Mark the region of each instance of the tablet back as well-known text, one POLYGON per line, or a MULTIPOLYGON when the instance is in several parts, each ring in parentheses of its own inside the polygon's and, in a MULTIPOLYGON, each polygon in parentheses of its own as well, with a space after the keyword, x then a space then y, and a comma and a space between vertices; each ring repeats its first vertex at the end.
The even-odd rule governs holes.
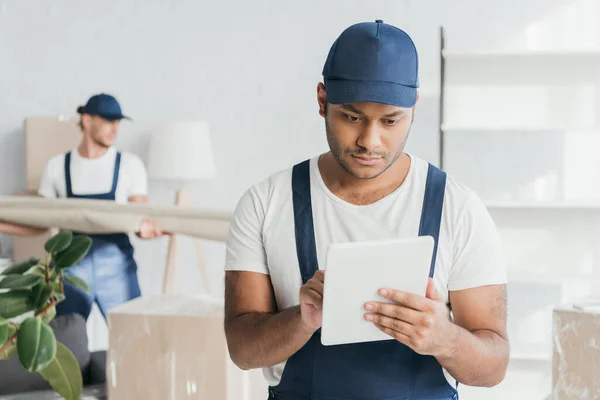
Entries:
POLYGON ((378 290, 386 287, 425 296, 431 261, 433 253, 434 241, 431 236, 420 236, 420 237, 373 242, 360 242, 333 244, 328 248, 325 270, 323 308, 323 322, 321 332, 322 345, 332 345, 384 340, 388 340, 392 338, 364 319, 365 312, 364 304, 369 301, 389 301, 378 294, 378 290))

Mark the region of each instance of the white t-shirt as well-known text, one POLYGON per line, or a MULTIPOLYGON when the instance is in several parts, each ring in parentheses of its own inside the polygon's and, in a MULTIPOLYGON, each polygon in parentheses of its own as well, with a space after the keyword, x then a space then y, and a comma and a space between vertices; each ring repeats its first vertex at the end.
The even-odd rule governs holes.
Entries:
MULTIPOLYGON (((273 175, 268 179, 251 187, 243 196, 236 207, 227 242, 225 269, 229 271, 252 271, 270 275, 278 308, 282 310, 299 304, 299 293, 302 283, 296 249, 291 181, 292 168, 273 175)), ((413 237, 418 235, 428 168, 427 162, 411 155, 411 164, 406 179, 397 190, 373 204, 360 206, 347 203, 328 190, 318 169, 318 156, 310 160, 311 197, 318 263, 322 270, 325 264, 326 249, 330 243, 413 237)), ((507 282, 499 236, 493 221, 484 205, 475 193, 448 174, 446 185, 434 279, 437 288, 444 300, 448 300, 448 292, 492 284, 503 284, 507 282)), ((286 362, 263 370, 269 385, 277 386, 286 362)), ((449 383, 454 386, 454 380, 446 373, 449 383)))
MULTIPOLYGON (((117 152, 115 148, 111 147, 101 157, 90 159, 82 157, 76 148, 71 151, 70 167, 72 192, 77 195, 101 194, 111 192, 115 162, 117 152)), ((129 197, 133 195, 147 195, 147 172, 142 160, 136 155, 126 152, 121 152, 121 158, 118 183, 116 190, 116 203, 127 203, 129 197)), ((50 159, 43 174, 38 192, 42 197, 61 198, 67 197, 65 173, 65 154, 59 154, 50 159)))

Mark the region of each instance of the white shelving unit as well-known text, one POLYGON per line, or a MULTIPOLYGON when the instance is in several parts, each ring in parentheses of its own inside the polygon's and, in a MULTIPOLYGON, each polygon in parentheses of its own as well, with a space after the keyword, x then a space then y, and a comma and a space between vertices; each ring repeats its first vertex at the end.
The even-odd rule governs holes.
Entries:
MULTIPOLYGON (((542 65, 544 71, 550 71, 554 73, 565 73, 562 78, 563 82, 570 82, 579 80, 583 77, 576 75, 600 68, 600 49, 567 50, 569 49, 559 50, 481 51, 463 52, 442 50, 441 54, 445 61, 457 64, 465 67, 469 70, 474 67, 478 68, 485 66, 489 68, 489 73, 497 76, 501 74, 508 78, 507 73, 512 73, 516 67, 529 79, 528 73, 539 73, 542 65)), ((513 76, 509 79, 514 80, 519 77, 513 76)))
MULTIPOLYGON (((568 131, 568 127, 545 126, 529 126, 525 125, 521 126, 503 126, 499 124, 493 127, 489 126, 470 126, 448 125, 443 125, 442 128, 444 132, 467 132, 471 133, 502 132, 513 132, 534 133, 538 133, 542 134, 550 132, 563 132, 568 131)), ((588 128, 592 129, 593 127, 588 128)))
POLYGON ((442 53, 446 60, 451 60, 458 59, 462 60, 467 59, 474 59, 478 60, 488 58, 499 59, 544 59, 549 60, 556 59, 561 60, 565 57, 583 59, 587 61, 592 60, 600 62, 600 51, 597 49, 583 49, 579 50, 565 49, 555 49, 553 50, 529 50, 507 51, 454 51, 443 50, 442 53))
POLYGON ((519 361, 523 360, 528 361, 538 361, 547 362, 551 358, 551 354, 542 352, 538 353, 518 353, 515 352, 511 353, 511 359, 514 360, 519 361))
POLYGON ((563 271, 550 274, 539 272, 531 272, 515 269, 507 268, 507 275, 509 282, 516 282, 524 284, 532 284, 557 285, 562 285, 567 284, 571 281, 579 281, 593 278, 591 274, 579 273, 571 273, 563 271))
POLYGON ((440 53, 441 67, 440 126, 440 166, 460 179, 480 194, 501 232, 510 244, 508 252, 509 304, 509 327, 514 346, 511 359, 521 361, 548 362, 551 358, 551 310, 553 306, 600 287, 600 160, 600 129, 600 49, 509 51, 455 51, 447 49, 442 28, 440 53), (540 342, 531 342, 535 336, 525 331, 530 328, 539 330, 540 342), (589 183, 599 187, 592 195, 582 190, 589 183), (573 254, 570 266, 567 257, 554 257, 562 250, 573 254), (585 177, 589 173, 588 181, 574 182, 573 177, 585 177), (598 138, 598 144, 586 141, 598 138), (512 235, 519 229, 526 233, 512 235), (577 134, 579 142, 571 142, 577 134), (597 156, 590 155, 595 147, 597 156), (498 191, 489 190, 499 186, 498 191))
POLYGON ((545 201, 485 201, 486 207, 490 210, 500 209, 503 210, 509 209, 516 210, 544 211, 556 212, 561 211, 583 212, 600 213, 600 202, 582 201, 578 202, 574 201, 553 202, 545 201))

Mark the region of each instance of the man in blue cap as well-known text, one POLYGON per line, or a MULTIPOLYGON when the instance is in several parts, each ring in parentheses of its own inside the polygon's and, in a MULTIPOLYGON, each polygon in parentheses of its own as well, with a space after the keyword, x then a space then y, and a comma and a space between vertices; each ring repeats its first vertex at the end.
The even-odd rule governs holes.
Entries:
POLYGON ((323 69, 324 81, 318 85, 317 93, 320 115, 324 117, 330 151, 299 164, 249 188, 236 207, 227 244, 226 263, 225 327, 231 358, 242 369, 262 368, 269 385, 269 399, 295 400, 368 399, 458 399, 457 383, 476 386, 494 386, 503 380, 510 354, 506 328, 506 278, 499 237, 492 219, 476 194, 451 176, 404 150, 418 98, 418 56, 414 43, 404 31, 379 21, 352 25, 341 34, 331 48, 323 69), (389 341, 323 347, 320 338, 324 273, 322 269, 329 243, 413 237, 430 234, 436 242, 426 297, 382 287, 380 295, 393 303, 376 302, 364 304, 364 318, 391 337, 389 341))
MULTIPOLYGON (((102 93, 91 97, 85 105, 76 109, 80 116, 80 127, 84 136, 78 146, 67 153, 55 156, 47 163, 39 188, 39 195, 49 198, 71 198, 107 200, 122 203, 147 203, 147 174, 144 164, 138 156, 130 153, 117 151, 113 146, 117 137, 120 120, 129 118, 123 115, 119 103, 113 96, 102 93)), ((68 269, 65 273, 74 275, 86 281, 90 290, 88 294, 70 285, 65 286, 66 299, 57 305, 57 314, 79 313, 87 318, 95 301, 104 317, 109 310, 115 306, 137 297, 141 294, 137 276, 137 266, 133 256, 134 251, 127 233, 92 235, 92 246, 86 257, 78 264, 68 269)), ((152 239, 163 235, 153 220, 144 220, 137 235, 144 239, 152 239)))

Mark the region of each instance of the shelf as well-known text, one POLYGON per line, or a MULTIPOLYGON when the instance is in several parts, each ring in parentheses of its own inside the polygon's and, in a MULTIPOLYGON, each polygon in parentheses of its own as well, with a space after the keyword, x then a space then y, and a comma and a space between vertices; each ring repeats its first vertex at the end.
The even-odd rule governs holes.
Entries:
POLYGON ((583 202, 570 201, 560 202, 534 201, 523 202, 519 201, 486 201, 485 204, 488 209, 493 209, 508 210, 512 209, 517 210, 540 210, 559 211, 563 210, 570 211, 600 211, 600 199, 596 202, 589 201, 583 202))
POLYGON ((560 273, 545 271, 525 271, 508 268, 507 271, 508 284, 514 283, 529 284, 560 285, 577 282, 588 282, 594 279, 594 273, 585 274, 579 273, 579 274, 567 271, 560 273))
POLYGON ((522 353, 516 352, 510 354, 510 359, 517 361, 551 361, 552 357, 551 353, 522 353))
POLYGON ((445 132, 510 132, 537 133, 547 133, 564 132, 566 133, 571 132, 576 133, 586 132, 595 133, 600 131, 599 127, 592 126, 586 127, 573 127, 551 126, 544 127, 542 126, 529 126, 525 125, 521 126, 464 126, 448 124, 442 124, 442 130, 445 132))
POLYGON ((588 50, 529 50, 507 51, 450 51, 446 50, 442 53, 445 59, 474 59, 497 58, 571 58, 575 57, 596 58, 600 61, 600 49, 592 49, 588 50))

